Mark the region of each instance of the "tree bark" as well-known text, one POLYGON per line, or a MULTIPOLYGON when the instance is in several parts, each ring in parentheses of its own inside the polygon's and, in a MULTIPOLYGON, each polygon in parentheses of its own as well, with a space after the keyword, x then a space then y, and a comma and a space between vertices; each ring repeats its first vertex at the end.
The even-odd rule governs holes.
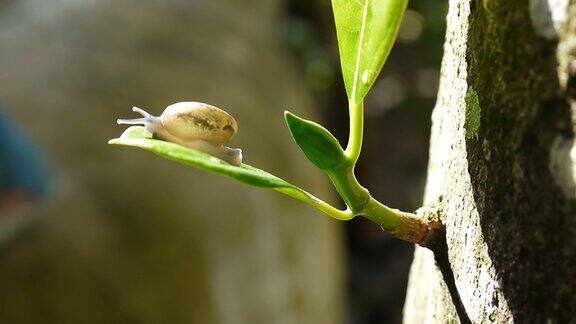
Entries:
POLYGON ((576 315, 576 209, 572 161, 569 153, 572 148, 573 131, 570 105, 572 100, 573 47, 575 13, 562 1, 493 0, 489 1, 451 0, 449 4, 447 32, 438 100, 433 115, 428 177, 425 195, 425 205, 438 204, 441 209, 441 219, 446 228, 444 249, 428 250, 417 246, 412 267, 404 313, 404 323, 488 322, 549 323, 566 323, 576 315))

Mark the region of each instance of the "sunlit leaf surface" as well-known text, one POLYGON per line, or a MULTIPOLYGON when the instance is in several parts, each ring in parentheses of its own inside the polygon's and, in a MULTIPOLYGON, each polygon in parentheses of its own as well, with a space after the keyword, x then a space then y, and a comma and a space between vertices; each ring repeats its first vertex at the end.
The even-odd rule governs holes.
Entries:
POLYGON ((342 71, 347 92, 349 99, 358 102, 364 98, 376 79, 395 41, 402 17, 407 5, 408 0, 332 0, 332 3, 336 26, 340 55, 342 71))
POLYGON ((330 170, 342 164, 346 163, 346 159, 345 154, 338 141, 327 129, 316 123, 299 117, 287 111, 285 113, 285 120, 295 141, 311 162, 321 169, 326 170, 330 170))
POLYGON ((109 141, 110 144, 121 145, 136 147, 149 151, 164 158, 195 167, 199 169, 233 178, 243 183, 258 187, 273 188, 296 188, 295 186, 269 173, 246 164, 239 166, 233 166, 221 160, 206 153, 176 144, 160 140, 154 139, 150 133, 142 126, 132 126, 125 130, 120 137, 109 141))
POLYGON ((120 137, 110 140, 108 144, 120 145, 140 148, 153 153, 167 159, 213 173, 231 178, 248 185, 264 188, 269 188, 306 203, 316 208, 337 219, 346 220, 353 218, 355 216, 348 210, 342 211, 335 208, 323 201, 315 197, 304 190, 288 182, 265 171, 246 164, 239 166, 233 166, 224 161, 203 152, 172 143, 156 139, 142 126, 132 126, 125 130, 120 137))

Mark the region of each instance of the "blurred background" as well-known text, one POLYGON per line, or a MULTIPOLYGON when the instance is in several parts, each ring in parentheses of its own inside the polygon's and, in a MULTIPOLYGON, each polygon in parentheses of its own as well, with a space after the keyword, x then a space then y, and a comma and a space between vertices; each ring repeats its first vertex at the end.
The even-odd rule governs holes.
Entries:
MULTIPOLYGON (((289 180, 338 205, 342 205, 325 176, 313 168, 292 141, 282 119, 285 108, 301 116, 321 122, 345 144, 348 124, 346 97, 341 77, 329 0, 0 0, 0 323, 400 323, 413 246, 394 239, 361 217, 342 224, 312 209, 273 192, 251 188, 161 159, 137 150, 108 146, 106 140, 118 136, 123 128, 114 123, 117 117, 131 117, 134 105, 158 114, 169 104, 180 101, 205 101, 229 111, 239 122, 239 132, 232 144, 243 148, 245 161, 289 180)), ((377 83, 367 98, 365 140, 357 177, 377 198, 396 208, 412 211, 420 206, 425 178, 431 112, 438 84, 446 8, 445 1, 411 1, 396 45, 377 83)))

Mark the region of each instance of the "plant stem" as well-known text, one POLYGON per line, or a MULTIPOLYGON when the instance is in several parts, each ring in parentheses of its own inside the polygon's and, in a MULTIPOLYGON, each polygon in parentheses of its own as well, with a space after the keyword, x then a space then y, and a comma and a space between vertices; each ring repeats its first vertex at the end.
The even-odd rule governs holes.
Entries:
POLYGON ((348 163, 342 170, 335 170, 328 172, 329 176, 336 188, 348 207, 352 211, 353 215, 362 215, 379 225, 386 231, 401 239, 414 243, 422 244, 426 240, 430 227, 427 223, 427 220, 422 218, 415 214, 403 212, 399 210, 389 208, 372 197, 367 189, 362 186, 357 180, 354 173, 354 167, 358 159, 361 152, 363 138, 364 118, 364 106, 363 99, 356 103, 353 98, 349 100, 349 110, 350 128, 348 144, 345 153, 348 163))
POLYGON ((303 190, 299 188, 295 187, 283 187, 274 189, 275 190, 307 204, 315 208, 336 219, 341 220, 350 220, 356 216, 350 209, 340 210, 334 207, 326 202, 303 190))
POLYGON ((423 244, 432 228, 428 224, 427 220, 415 214, 389 208, 372 197, 371 197, 363 210, 359 214, 369 219, 382 227, 382 229, 390 233, 396 237, 409 242, 419 244, 423 244))
POLYGON ((348 143, 345 152, 346 157, 348 161, 349 165, 354 166, 358 159, 361 151, 363 138, 364 120, 364 105, 363 100, 358 103, 351 99, 349 102, 349 117, 350 129, 348 143))
MULTIPOLYGON (((389 208, 372 197, 368 194, 368 198, 360 209, 355 208, 351 209, 350 205, 347 201, 348 208, 345 210, 340 210, 322 200, 303 190, 295 187, 276 188, 275 190, 307 204, 338 220, 349 220, 359 215, 364 216, 380 226, 386 231, 398 238, 409 242, 422 245, 425 245, 431 231, 436 229, 437 223, 428 224, 428 220, 415 214, 405 212, 395 209, 389 208)), ((347 191, 351 192, 348 186, 347 191)), ((365 189, 358 184, 364 191, 365 189)), ((355 200, 356 203, 361 200, 355 200)), ((352 205, 357 207, 360 205, 352 205)))
POLYGON ((364 216, 380 226, 386 231, 398 238, 416 244, 425 245, 432 230, 437 229, 438 223, 433 222, 429 223, 429 220, 416 214, 404 212, 396 209, 389 208, 372 197, 367 190, 359 184, 354 176, 352 169, 348 169, 345 175, 329 175, 348 207, 346 210, 340 210, 307 192, 297 187, 290 187, 276 188, 275 190, 307 204, 338 220, 349 220, 359 215, 364 216))
POLYGON ((328 175, 341 197, 349 208, 355 213, 362 209, 367 202, 370 196, 368 190, 361 185, 357 180, 355 176, 353 167, 345 167, 347 168, 334 170, 326 172, 328 175))
POLYGON ((312 206, 334 218, 341 220, 349 220, 358 215, 364 216, 382 227, 382 229, 403 240, 419 244, 426 244, 429 232, 434 226, 428 223, 426 219, 417 215, 390 208, 374 199, 366 188, 361 185, 356 178, 354 170, 362 148, 364 120, 364 111, 363 100, 356 102, 351 98, 349 105, 350 130, 347 147, 344 152, 345 161, 333 168, 324 170, 330 179, 347 206, 347 210, 340 210, 297 187, 287 187, 274 189, 312 206))

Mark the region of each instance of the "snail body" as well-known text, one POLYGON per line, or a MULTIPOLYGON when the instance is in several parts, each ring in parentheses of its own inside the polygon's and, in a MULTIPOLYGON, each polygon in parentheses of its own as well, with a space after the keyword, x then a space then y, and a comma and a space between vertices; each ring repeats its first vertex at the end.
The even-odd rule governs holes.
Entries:
POLYGON ((154 116, 139 108, 133 107, 133 111, 141 114, 143 118, 131 119, 118 119, 117 124, 142 125, 157 138, 202 151, 221 159, 233 165, 238 166, 242 164, 242 153, 241 149, 223 146, 233 138, 238 129, 236 120, 224 110, 204 103, 194 102, 180 102, 168 106, 160 116, 154 116))

